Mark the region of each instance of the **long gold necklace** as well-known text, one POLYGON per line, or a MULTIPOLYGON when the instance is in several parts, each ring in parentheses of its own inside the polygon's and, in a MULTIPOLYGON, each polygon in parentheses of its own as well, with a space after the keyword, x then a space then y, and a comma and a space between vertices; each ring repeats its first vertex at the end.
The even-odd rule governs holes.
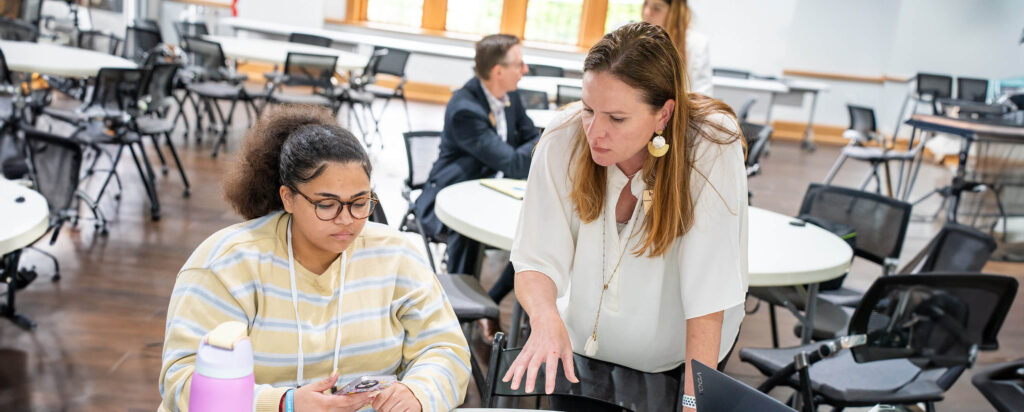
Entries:
MULTIPOLYGON (((598 350, 597 332, 604 296, 616 274, 620 266, 625 252, 628 248, 628 240, 622 248, 617 262, 610 276, 606 280, 606 239, 607 217, 607 206, 602 213, 602 286, 593 329, 591 335, 587 340, 584 351, 587 356, 595 356, 598 350)), ((636 213, 635 205, 632 213, 636 213)), ((632 234, 632 227, 630 235, 632 234)))

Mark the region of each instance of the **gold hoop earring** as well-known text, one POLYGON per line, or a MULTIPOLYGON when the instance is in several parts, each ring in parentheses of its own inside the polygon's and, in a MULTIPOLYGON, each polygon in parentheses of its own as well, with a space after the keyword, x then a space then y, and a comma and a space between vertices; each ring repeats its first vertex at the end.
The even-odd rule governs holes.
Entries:
POLYGON ((661 157, 667 154, 670 145, 666 143, 665 139, 662 135, 662 131, 659 130, 648 144, 647 147, 650 154, 655 157, 661 157))

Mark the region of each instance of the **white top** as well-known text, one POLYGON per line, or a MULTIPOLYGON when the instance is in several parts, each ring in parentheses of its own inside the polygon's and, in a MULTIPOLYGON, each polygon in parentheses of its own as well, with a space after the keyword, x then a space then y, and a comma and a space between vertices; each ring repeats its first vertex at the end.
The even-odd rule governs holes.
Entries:
POLYGON ((216 36, 206 35, 204 39, 219 43, 226 57, 234 59, 252 60, 283 65, 289 52, 304 53, 309 54, 338 56, 337 71, 359 70, 364 69, 369 59, 358 54, 332 48, 311 45, 298 43, 256 38, 243 38, 227 36, 216 36))
POLYGON ((36 73, 56 76, 80 78, 96 76, 100 68, 137 68, 136 64, 130 60, 104 53, 88 50, 51 44, 0 40, 0 49, 3 53, 9 70, 16 72, 29 73, 36 73))
POLYGON ((689 91, 709 96, 713 96, 712 68, 710 61, 709 39, 702 33, 688 28, 686 35, 686 65, 689 82, 689 91))
POLYGON ((0 176, 0 256, 30 245, 47 231, 49 219, 49 212, 48 205, 44 197, 39 193, 14 182, 4 179, 0 176))
MULTIPOLYGON (((736 337, 743 315, 743 304, 747 290, 747 186, 742 144, 738 140, 728 145, 721 145, 702 139, 695 145, 694 168, 701 173, 691 173, 691 196, 695 206, 693 227, 661 257, 636 257, 631 253, 640 241, 640 224, 646 216, 642 207, 637 207, 623 233, 638 233, 631 238, 617 234, 614 217, 582 223, 568 197, 571 185, 568 169, 575 135, 582 125, 577 105, 555 119, 536 147, 511 256, 516 271, 538 271, 550 277, 557 287, 559 311, 566 326, 575 352, 580 352, 592 331, 602 287, 602 259, 609 278, 621 254, 620 272, 613 278, 605 295, 597 333, 599 348, 596 358, 648 372, 659 372, 678 367, 685 359, 686 320, 725 310, 719 358, 723 360, 736 337)), ((645 186, 638 175, 631 182, 616 166, 608 167, 604 211, 613 211, 621 190, 628 183, 634 196, 640 199, 645 186)), ((720 114, 709 119, 738 133, 738 126, 732 117, 720 114)))
MULTIPOLYGON (((709 76, 711 84, 707 86, 713 94, 713 88, 723 88, 738 89, 747 91, 777 93, 789 93, 789 87, 781 81, 764 79, 747 79, 719 76, 709 76)), ((518 82, 518 89, 544 91, 548 94, 549 100, 554 101, 557 93, 557 85, 563 85, 577 87, 582 87, 582 79, 539 76, 525 76, 518 82)))

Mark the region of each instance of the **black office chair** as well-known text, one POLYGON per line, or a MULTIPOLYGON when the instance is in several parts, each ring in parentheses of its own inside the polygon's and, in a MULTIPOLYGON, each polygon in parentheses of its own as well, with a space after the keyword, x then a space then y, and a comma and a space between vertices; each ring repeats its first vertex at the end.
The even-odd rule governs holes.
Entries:
POLYGON ((182 108, 173 95, 176 77, 181 65, 173 63, 158 63, 147 69, 140 90, 138 101, 145 103, 145 108, 141 108, 132 118, 131 128, 140 135, 150 137, 161 162, 163 175, 167 175, 168 171, 157 137, 162 136, 175 162, 184 186, 183 197, 190 197, 190 183, 170 135, 175 127, 177 117, 168 117, 169 111, 172 104, 179 105, 177 109, 180 114, 182 108))
POLYGON ((144 18, 136 18, 132 20, 132 26, 158 32, 160 32, 159 24, 156 20, 152 19, 144 18))
POLYGON ((1014 361, 994 365, 980 371, 972 377, 972 383, 998 412, 1019 412, 1024 404, 1024 359, 1014 361))
POLYGON ((745 79, 749 79, 751 76, 751 72, 744 70, 733 69, 727 68, 712 68, 712 75, 714 76, 736 78, 745 79))
POLYGON ((102 52, 113 55, 117 55, 118 48, 122 41, 122 39, 112 34, 91 30, 79 31, 77 44, 79 48, 102 52))
POLYGON ((529 110, 531 109, 546 110, 550 108, 550 105, 547 93, 543 91, 530 90, 526 89, 518 89, 517 92, 525 109, 529 110))
POLYGON ((580 87, 564 85, 557 85, 555 103, 556 107, 560 108, 574 102, 581 100, 582 92, 582 88, 580 87))
POLYGON ((747 149, 746 168, 748 177, 754 176, 760 174, 760 159, 772 136, 773 130, 773 126, 744 122, 740 122, 741 131, 747 143, 747 149))
POLYGON ((987 100, 988 90, 988 85, 989 83, 987 79, 982 79, 959 77, 957 80, 957 99, 983 103, 987 100))
POLYGON ((43 0, 20 0, 21 5, 19 11, 19 19, 37 28, 39 27, 40 22, 42 19, 42 14, 41 10, 43 5, 43 0))
POLYGON ((123 47, 121 50, 121 56, 126 59, 131 60, 139 64, 143 64, 149 59, 150 55, 156 53, 163 45, 162 37, 159 31, 141 27, 127 27, 123 47))
POLYGON ((209 29, 205 22, 200 21, 196 22, 184 21, 179 21, 174 23, 174 27, 180 41, 188 37, 199 38, 210 34, 209 29))
POLYGON ((843 148, 840 155, 824 179, 823 183, 830 184, 847 159, 869 162, 871 168, 859 187, 863 191, 874 177, 877 193, 881 193, 885 186, 887 195, 891 197, 899 194, 903 185, 902 175, 897 176, 898 181, 894 193, 892 185, 889 161, 901 161, 901 166, 907 162, 911 162, 918 156, 925 146, 927 140, 922 141, 905 151, 893 151, 891 145, 877 130, 875 114, 872 108, 847 104, 850 120, 850 128, 843 133, 843 137, 849 139, 849 144, 843 148), (884 185, 879 173, 879 167, 884 168, 885 176, 884 185))
POLYGON ((284 104, 297 104, 316 105, 329 107, 336 115, 340 106, 332 79, 336 71, 338 57, 334 55, 323 55, 289 52, 287 56, 284 71, 281 75, 274 75, 267 78, 271 81, 271 89, 268 95, 267 103, 284 104), (307 94, 285 93, 281 92, 282 86, 301 87, 311 87, 311 92, 307 94))
POLYGON ((737 120, 741 123, 746 122, 749 116, 750 111, 754 105, 757 101, 757 98, 753 96, 748 96, 737 112, 737 120))
POLYGON ((543 65, 529 64, 528 69, 527 76, 561 77, 564 77, 564 69, 556 66, 543 65))
POLYGON ((5 40, 29 42, 37 42, 39 35, 39 29, 31 24, 19 19, 12 19, 4 17, 0 17, 0 39, 5 40))
POLYGON ((410 52, 405 50, 375 46, 374 55, 378 57, 373 67, 367 67, 372 71, 359 77, 361 84, 356 84, 355 90, 366 92, 374 99, 384 99, 384 103, 379 112, 375 114, 372 109, 372 100, 367 102, 364 93, 363 102, 368 109, 375 124, 375 130, 378 134, 380 121, 387 106, 391 99, 397 99, 402 102, 407 122, 407 130, 411 130, 411 121, 405 96, 404 89, 407 79, 405 74, 410 52), (375 83, 375 79, 378 74, 394 76, 398 78, 398 84, 393 88, 385 87, 375 83), (382 55, 378 54, 383 51, 382 55))
POLYGON ((294 32, 289 35, 288 41, 294 43, 306 44, 323 47, 331 47, 333 40, 330 38, 316 35, 294 32))
POLYGON ((891 276, 876 279, 855 311, 846 337, 826 342, 781 349, 743 348, 740 353, 741 360, 750 363, 769 378, 758 388, 766 393, 779 384, 797 389, 805 411, 816 410, 815 405, 826 404, 838 409, 883 404, 904 405, 924 402, 930 412, 963 372, 974 364, 978 350, 994 350, 998 348, 997 336, 1015 297, 1019 283, 1012 277, 976 274, 923 274, 891 276))

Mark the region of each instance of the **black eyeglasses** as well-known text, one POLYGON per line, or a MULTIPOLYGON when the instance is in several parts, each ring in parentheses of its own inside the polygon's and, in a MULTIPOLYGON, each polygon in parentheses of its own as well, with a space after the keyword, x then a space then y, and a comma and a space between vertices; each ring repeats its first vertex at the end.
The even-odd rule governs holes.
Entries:
POLYGON ((314 211, 317 218, 323 221, 332 221, 338 217, 347 204, 350 216, 355 219, 365 219, 371 216, 378 202, 379 202, 375 194, 371 194, 348 202, 344 202, 336 199, 331 198, 315 201, 297 189, 290 186, 291 190, 299 194, 314 206, 314 211))

